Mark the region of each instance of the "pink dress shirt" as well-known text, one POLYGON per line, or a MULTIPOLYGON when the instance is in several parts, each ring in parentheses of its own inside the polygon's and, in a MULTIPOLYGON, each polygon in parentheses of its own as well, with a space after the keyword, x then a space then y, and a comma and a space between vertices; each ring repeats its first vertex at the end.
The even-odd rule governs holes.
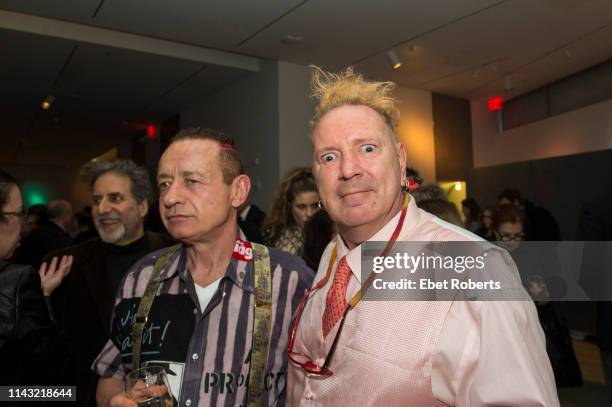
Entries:
MULTIPOLYGON (((552 369, 545 348, 545 341, 534 304, 528 301, 361 301, 348 315, 330 367, 333 372, 331 378, 311 375, 289 361, 287 406, 559 406, 552 369)), ((321 321, 326 297, 332 278, 327 284, 311 296, 304 310, 296 335, 295 350, 307 354, 318 364, 322 364, 338 329, 338 323, 323 340, 321 321)), ((481 241, 479 237, 420 210, 411 198, 399 241, 481 241)), ((338 246, 336 262, 345 255, 353 273, 347 291, 347 301, 360 289, 361 271, 361 245, 349 251, 339 236, 325 250, 314 284, 324 277, 334 244, 338 246)), ((399 219, 399 213, 370 240, 385 241, 389 239, 399 219)), ((500 256, 499 265, 503 267, 503 260, 500 256)))

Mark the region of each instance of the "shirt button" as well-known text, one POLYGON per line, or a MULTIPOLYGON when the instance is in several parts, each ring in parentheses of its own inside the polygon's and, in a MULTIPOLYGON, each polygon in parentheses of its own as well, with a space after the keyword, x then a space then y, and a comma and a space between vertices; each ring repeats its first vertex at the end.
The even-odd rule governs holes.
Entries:
POLYGON ((186 407, 187 406, 190 406, 192 404, 191 399, 187 399, 185 402, 186 407))
POLYGON ((195 315, 197 315, 198 310, 196 309, 198 308, 194 308, 193 313, 195 315))
POLYGON ((305 397, 308 400, 312 400, 314 396, 314 395, 311 391, 307 391, 305 397))
POLYGON ((192 356, 192 358, 195 362, 196 359, 197 361, 199 357, 197 353, 194 353, 192 356))
POLYGON ((244 279, 245 275, 245 273, 246 272, 243 271, 239 272, 239 277, 242 279, 244 279))

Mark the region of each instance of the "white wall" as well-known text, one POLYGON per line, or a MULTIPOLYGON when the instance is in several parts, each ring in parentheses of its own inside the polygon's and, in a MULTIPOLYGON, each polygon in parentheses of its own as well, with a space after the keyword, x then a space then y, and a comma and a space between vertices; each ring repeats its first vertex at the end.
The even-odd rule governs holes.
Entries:
POLYGON ((267 208, 271 194, 278 182, 279 171, 278 84, 278 63, 274 61, 264 61, 259 72, 251 74, 210 96, 194 107, 180 114, 181 128, 196 126, 218 129, 232 136, 242 153, 246 171, 252 179, 251 200, 263 209, 267 208))
POLYGON ((472 101, 471 106, 474 164, 475 168, 508 163, 532 160, 612 149, 612 99, 604 102, 593 105, 509 130, 499 134, 497 130, 497 114, 487 111, 486 101, 472 101))
MULTIPOLYGON (((243 152, 247 172, 253 180, 251 200, 263 209, 267 209, 280 179, 291 169, 297 166, 312 166, 312 146, 309 138, 310 124, 314 107, 309 97, 310 72, 308 67, 285 62, 268 61, 263 63, 260 71, 250 75, 210 96, 194 107, 181 113, 181 127, 198 126, 215 128, 230 134, 243 152)), ((402 116, 398 131, 398 137, 406 147, 409 165, 417 168, 428 182, 435 182, 435 160, 431 93, 398 86, 395 95, 398 100, 402 116)))
POLYGON ((430 92, 412 89, 401 86, 397 86, 394 94, 399 103, 401 118, 398 128, 398 137, 405 147, 407 154, 407 165, 418 170, 426 183, 434 183, 436 179, 435 166, 434 129, 432 107, 432 97, 430 92))
POLYGON ((310 132, 310 121, 314 112, 314 106, 308 96, 310 92, 310 69, 305 66, 279 61, 279 173, 282 178, 291 169, 298 166, 305 166, 309 167, 312 165, 313 151, 309 136, 310 132))

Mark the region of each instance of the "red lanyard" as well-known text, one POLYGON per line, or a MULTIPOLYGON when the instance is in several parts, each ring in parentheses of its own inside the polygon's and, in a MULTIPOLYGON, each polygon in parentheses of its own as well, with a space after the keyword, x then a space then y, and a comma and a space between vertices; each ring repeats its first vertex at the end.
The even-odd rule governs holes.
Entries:
MULTIPOLYGON (((409 199, 409 195, 405 193, 403 206, 399 220, 386 246, 381 255, 382 257, 386 256, 393 246, 399 236, 406 216, 409 199)), ((337 256, 337 245, 335 245, 330 258, 326 274, 323 279, 319 281, 315 287, 310 290, 311 292, 321 288, 327 283, 332 273, 331 272, 337 256)), ((370 275, 359 291, 353 296, 349 302, 349 307, 354 308, 361 299, 363 295, 369 288, 376 274, 372 273, 370 275)))

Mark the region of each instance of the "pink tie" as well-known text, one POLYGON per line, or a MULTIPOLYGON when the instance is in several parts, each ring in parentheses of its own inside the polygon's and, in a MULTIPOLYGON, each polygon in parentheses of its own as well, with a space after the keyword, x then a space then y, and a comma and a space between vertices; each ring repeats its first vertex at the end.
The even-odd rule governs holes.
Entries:
POLYGON ((348 305, 346 299, 346 293, 351 274, 351 270, 345 255, 340 261, 335 272, 333 281, 326 298, 326 305, 322 320, 323 334, 325 338, 331 330, 342 317, 348 305))

